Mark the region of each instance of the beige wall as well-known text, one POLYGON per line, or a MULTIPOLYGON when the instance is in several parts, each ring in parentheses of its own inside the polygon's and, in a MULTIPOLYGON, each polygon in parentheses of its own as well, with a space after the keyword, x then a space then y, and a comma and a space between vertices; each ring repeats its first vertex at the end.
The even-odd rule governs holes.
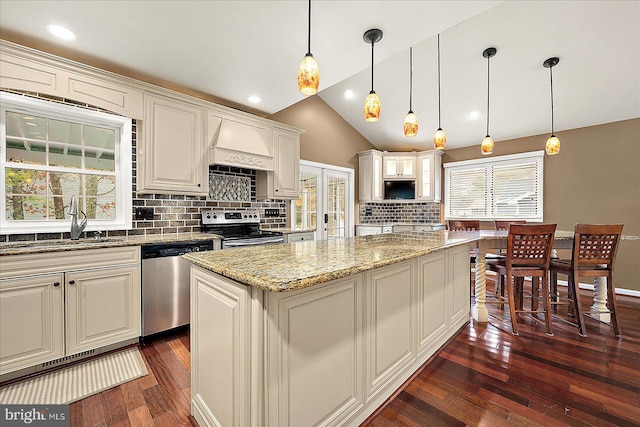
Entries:
MULTIPOLYGON (((624 223, 623 234, 640 236, 640 119, 629 120, 555 133, 561 140, 561 152, 555 156, 545 156, 544 169, 544 222, 557 223, 560 230, 572 230, 575 223, 624 223)), ((640 241, 621 242, 616 262, 615 287, 640 291, 640 241)), ((496 142, 493 156, 543 150, 547 135, 529 137, 496 142)), ((477 146, 445 150, 443 158, 444 163, 478 158, 482 157, 477 146)))
POLYGON ((270 118, 276 121, 298 127, 305 130, 301 137, 301 144, 300 155, 301 159, 355 169, 356 182, 354 182, 355 191, 354 200, 356 201, 354 209, 356 223, 358 219, 357 213, 359 208, 358 180, 358 152, 370 149, 376 148, 349 124, 334 110, 319 97, 314 95, 274 114, 270 118))

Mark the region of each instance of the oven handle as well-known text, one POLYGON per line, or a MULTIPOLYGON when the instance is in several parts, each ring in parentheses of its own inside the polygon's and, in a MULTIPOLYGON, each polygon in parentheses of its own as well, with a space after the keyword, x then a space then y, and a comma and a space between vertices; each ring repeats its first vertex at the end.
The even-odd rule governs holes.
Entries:
POLYGON ((232 247, 251 246, 264 244, 275 243, 281 243, 285 242, 283 237, 279 237, 274 239, 268 240, 263 240, 252 242, 228 242, 224 243, 224 246, 228 247, 232 247))

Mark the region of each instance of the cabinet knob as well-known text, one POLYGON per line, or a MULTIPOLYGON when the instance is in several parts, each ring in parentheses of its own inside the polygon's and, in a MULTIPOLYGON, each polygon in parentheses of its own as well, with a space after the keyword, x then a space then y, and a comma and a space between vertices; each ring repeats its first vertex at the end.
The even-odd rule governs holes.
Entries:
POLYGON ((60 286, 60 282, 54 282, 53 285, 54 287, 58 287, 60 286))
POLYGON ((276 189, 275 188, 275 192, 278 192, 280 190, 276 189))
POLYGON ((75 285, 75 280, 71 280, 67 283, 70 285, 75 285))
POLYGON ((198 187, 202 187, 201 186, 200 182, 199 184, 197 184, 198 187))

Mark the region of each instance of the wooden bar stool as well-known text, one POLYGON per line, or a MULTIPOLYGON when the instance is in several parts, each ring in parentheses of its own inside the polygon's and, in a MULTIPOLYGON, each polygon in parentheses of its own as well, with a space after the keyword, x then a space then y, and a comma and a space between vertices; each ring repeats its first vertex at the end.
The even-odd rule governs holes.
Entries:
POLYGON ((615 257, 623 226, 622 224, 607 225, 585 224, 576 224, 574 228, 574 238, 571 260, 552 260, 550 267, 550 282, 552 295, 557 295, 557 274, 563 274, 568 276, 568 302, 564 303, 556 301, 552 304, 568 304, 570 313, 574 311, 578 320, 579 335, 587 336, 584 319, 584 312, 580 301, 579 284, 579 277, 605 277, 607 284, 607 307, 611 316, 611 324, 616 337, 621 337, 616 311, 615 288, 613 284, 613 276, 615 257))
MULTIPOLYGON (((553 336, 550 312, 550 304, 548 282, 550 256, 553 243, 556 224, 523 225, 519 224, 514 224, 509 226, 509 232, 507 240, 507 251, 504 259, 499 259, 487 263, 493 270, 506 279, 507 297, 498 296, 496 303, 503 305, 508 304, 509 308, 513 334, 518 336, 517 313, 543 314, 546 327, 546 334, 553 336), (531 310, 525 310, 522 303, 516 303, 516 292, 521 295, 525 293, 521 285, 525 276, 540 279, 542 279, 542 295, 543 309, 538 311, 536 303, 535 308, 533 302, 531 310), (518 285, 520 289, 516 289, 516 280, 518 285)), ((534 299, 539 298, 538 280, 533 280, 532 285, 532 291, 530 295, 534 299)), ((535 321, 540 320, 532 316, 535 321)))
MULTIPOLYGON (((499 231, 508 231, 511 224, 517 224, 522 225, 527 223, 523 220, 494 220, 494 230, 499 231)), ((504 297, 504 276, 499 275, 498 280, 494 283, 496 284, 495 293, 499 293, 504 297)), ((504 258, 503 251, 502 249, 498 249, 497 254, 486 254, 486 260, 490 262, 496 258, 504 258)), ((489 270, 491 270, 490 263, 487 266, 489 270)))

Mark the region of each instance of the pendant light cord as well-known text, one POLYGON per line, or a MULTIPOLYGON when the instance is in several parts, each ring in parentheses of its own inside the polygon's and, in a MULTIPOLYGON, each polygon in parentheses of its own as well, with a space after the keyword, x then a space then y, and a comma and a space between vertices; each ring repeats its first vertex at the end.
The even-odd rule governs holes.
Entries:
POLYGON ((410 47, 410 108, 409 112, 411 113, 412 111, 412 85, 413 81, 412 72, 413 66, 412 57, 413 59, 412 51, 412 47, 410 47))
POLYGON ((440 72, 440 37, 438 32, 437 39, 437 53, 438 75, 438 111, 439 115, 438 122, 438 128, 441 129, 441 93, 440 72))
POLYGON ((491 56, 487 57, 487 136, 489 136, 489 110, 490 104, 489 106, 490 92, 490 77, 489 79, 490 73, 490 65, 489 67, 490 61, 490 57, 491 56))
POLYGON ((372 59, 371 64, 372 62, 371 79, 371 92, 374 92, 374 43, 375 43, 372 39, 371 43, 372 49, 371 55, 372 59))
POLYGON ((550 78, 551 98, 551 133, 553 137, 554 135, 554 106, 553 87, 553 83, 552 68, 554 67, 549 67, 550 73, 550 78))
POLYGON ((311 55, 310 49, 311 39, 311 0, 309 0, 308 7, 308 50, 307 55, 311 55))

